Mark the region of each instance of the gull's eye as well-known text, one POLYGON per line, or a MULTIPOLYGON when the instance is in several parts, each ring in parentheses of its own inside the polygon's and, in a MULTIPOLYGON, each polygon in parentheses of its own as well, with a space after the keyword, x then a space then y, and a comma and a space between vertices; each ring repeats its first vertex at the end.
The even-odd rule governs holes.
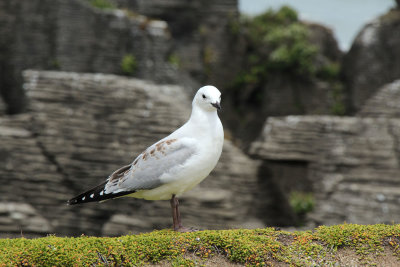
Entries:
POLYGON ((202 98, 205 99, 207 97, 203 94, 202 93, 202 98))

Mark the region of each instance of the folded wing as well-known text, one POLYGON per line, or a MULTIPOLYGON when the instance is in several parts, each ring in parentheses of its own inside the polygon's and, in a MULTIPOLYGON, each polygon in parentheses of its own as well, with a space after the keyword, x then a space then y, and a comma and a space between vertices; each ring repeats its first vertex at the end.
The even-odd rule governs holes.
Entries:
POLYGON ((169 139, 163 140, 151 146, 138 156, 131 165, 130 169, 123 172, 115 172, 109 177, 105 186, 104 191, 107 194, 113 193, 115 194, 126 191, 129 192, 141 190, 147 190, 155 188, 163 184, 162 177, 171 174, 178 169, 184 166, 185 162, 191 158, 196 152, 196 145, 194 140, 190 138, 183 138, 181 139, 169 139))
POLYGON ((68 204, 72 205, 90 202, 95 202, 115 198, 134 193, 140 190, 147 190, 155 188, 165 183, 161 178, 172 174, 184 165, 186 161, 196 154, 196 145, 194 140, 190 138, 183 138, 181 139, 169 139, 163 140, 151 146, 142 153, 134 160, 132 164, 124 166, 114 172, 108 177, 107 181, 69 200, 68 204))

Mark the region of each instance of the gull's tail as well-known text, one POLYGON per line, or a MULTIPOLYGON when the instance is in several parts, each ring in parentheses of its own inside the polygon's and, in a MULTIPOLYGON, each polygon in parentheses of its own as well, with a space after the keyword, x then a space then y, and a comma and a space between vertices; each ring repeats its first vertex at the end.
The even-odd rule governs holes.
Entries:
POLYGON ((67 204, 70 205, 81 204, 91 202, 98 202, 103 201, 109 199, 115 198, 134 193, 136 191, 127 191, 115 193, 110 193, 106 194, 105 191, 105 186, 107 182, 105 182, 101 184, 77 196, 67 201, 67 204))

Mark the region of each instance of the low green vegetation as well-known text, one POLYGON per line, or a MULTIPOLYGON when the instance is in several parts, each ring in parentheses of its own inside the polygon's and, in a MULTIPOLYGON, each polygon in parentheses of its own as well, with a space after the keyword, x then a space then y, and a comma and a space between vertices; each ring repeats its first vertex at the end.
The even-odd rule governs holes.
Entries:
POLYGON ((317 74, 317 77, 323 80, 330 81, 334 81, 338 80, 340 73, 340 64, 337 62, 332 62, 322 66, 319 70, 317 74))
POLYGON ((113 3, 107 0, 89 0, 89 3, 94 7, 101 9, 115 9, 116 7, 113 3))
POLYGON ((109 238, 87 237, 66 238, 50 236, 44 238, 32 239, 19 238, 15 239, 0 239, 0 266, 139 266, 145 264, 168 262, 175 266, 200 266, 206 261, 216 256, 221 257, 229 261, 243 264, 249 266, 259 266, 272 265, 278 263, 286 263, 293 266, 340 266, 342 258, 340 252, 352 250, 354 262, 366 265, 374 265, 379 264, 379 257, 384 255, 385 248, 390 250, 389 255, 400 261, 400 225, 363 225, 345 224, 333 226, 321 226, 311 231, 292 232, 280 231, 272 228, 249 230, 242 229, 214 231, 203 231, 188 233, 177 233, 170 230, 155 231, 150 233, 109 238))
POLYGON ((121 63, 121 70, 123 74, 128 75, 133 75, 135 72, 137 68, 137 61, 134 55, 130 54, 127 54, 122 58, 121 63))
POLYGON ((331 111, 333 115, 338 115, 340 116, 345 115, 346 112, 344 87, 343 83, 340 80, 340 74, 341 70, 339 62, 331 62, 324 65, 320 68, 316 74, 317 78, 328 82, 331 88, 331 92, 332 102, 331 111))
POLYGON ((333 104, 331 108, 331 111, 333 115, 335 115, 342 116, 346 114, 346 110, 344 89, 344 85, 340 82, 335 82, 331 83, 332 88, 331 95, 333 100, 333 104))
POLYGON ((179 69, 181 62, 179 56, 175 53, 171 53, 168 57, 167 61, 173 66, 178 69, 179 69))
POLYGON ((49 59, 48 68, 54 70, 59 70, 61 69, 61 65, 59 61, 56 59, 51 59, 50 61, 49 59))
POLYGON ((289 198, 289 202, 291 207, 296 214, 301 216, 313 210, 315 204, 315 200, 313 194, 311 193, 296 191, 294 191, 290 193, 289 198))

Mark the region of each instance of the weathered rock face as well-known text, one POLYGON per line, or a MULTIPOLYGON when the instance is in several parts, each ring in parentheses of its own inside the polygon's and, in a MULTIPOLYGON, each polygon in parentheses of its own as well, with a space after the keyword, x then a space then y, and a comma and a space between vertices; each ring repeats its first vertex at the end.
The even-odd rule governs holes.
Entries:
POLYGON ((65 219, 72 218, 73 213, 64 205, 65 198, 69 196, 71 192, 67 185, 63 183, 63 178, 62 174, 58 172, 58 167, 51 162, 43 147, 35 137, 35 135, 29 128, 33 116, 24 114, 0 118, 0 156, 1 160, 0 169, 0 178, 2 185, 0 188, 0 228, 1 236, 14 236, 21 235, 25 236, 36 235, 44 235, 51 232, 56 228, 71 227, 75 227, 72 220, 65 219))
POLYGON ((349 94, 349 104, 351 109, 356 112, 362 107, 366 100, 376 92, 379 87, 396 79, 400 78, 400 9, 393 9, 386 14, 366 25, 357 36, 350 50, 344 59, 343 66, 343 74, 349 94))
POLYGON ((1 94, 8 106, 9 112, 16 113, 24 109, 25 103, 23 95, 21 71, 27 68, 46 69, 56 69, 68 71, 114 73, 122 73, 121 63, 125 55, 131 54, 135 57, 136 65, 135 76, 160 82, 171 82, 177 80, 176 71, 166 60, 171 45, 169 32, 165 21, 151 20, 143 16, 131 16, 127 13, 119 10, 102 11, 90 6, 87 1, 79 0, 70 0, 42 1, 0 0, 0 84, 1 94))
POLYGON ((372 96, 368 99, 357 115, 364 117, 375 117, 400 118, 400 79, 386 85, 382 87, 372 96))
POLYGON ((290 116, 279 118, 269 118, 265 125, 263 135, 251 146, 251 154, 268 162, 282 162, 282 168, 287 168, 291 163, 302 162, 307 171, 298 173, 292 180, 307 180, 311 182, 316 202, 316 207, 308 216, 308 220, 317 224, 335 224, 344 222, 368 224, 400 222, 400 216, 399 202, 400 198, 400 144, 400 119, 317 116, 290 116))
POLYGON ((179 69, 190 74, 197 82, 213 84, 219 88, 225 88, 233 79, 240 66, 235 67, 243 55, 238 55, 234 56, 237 41, 231 40, 230 24, 237 22, 238 16, 238 0, 216 0, 212 1, 208 0, 195 1, 177 0, 168 1, 158 0, 149 1, 137 0, 132 1, 120 0, 114 0, 119 7, 126 7, 140 14, 155 18, 161 19, 167 22, 171 31, 173 47, 171 51, 179 61, 179 69))
MULTIPOLYGON (((84 72, 121 73, 121 62, 125 55, 132 54, 136 60, 136 69, 134 76, 160 82, 184 85, 188 90, 198 88, 198 83, 211 83, 225 91, 234 79, 241 70, 243 61, 247 57, 245 45, 246 39, 237 28, 238 24, 238 15, 237 0, 199 1, 136 1, 112 0, 116 5, 131 10, 100 10, 92 7, 87 0, 25 1, 0 0, 0 20, 4 26, 0 28, 0 83, 1 91, 10 113, 17 113, 25 107, 25 101, 23 96, 21 70, 28 68, 84 72)), ((331 101, 331 86, 325 82, 305 82, 282 75, 273 75, 261 90, 265 92, 261 106, 266 109, 260 117, 258 112, 259 106, 252 110, 253 102, 247 99, 243 100, 244 106, 250 116, 238 120, 251 122, 241 127, 241 134, 248 128, 253 129, 247 132, 256 133, 262 126, 265 116, 273 115, 326 113, 330 111, 331 101)), ((318 62, 339 60, 340 53, 329 29, 315 25, 309 25, 312 40, 320 50, 318 62)), ((236 127, 239 123, 236 115, 223 117, 226 122, 236 127)))
MULTIPOLYGON (((24 87, 30 100, 29 113, 22 115, 2 116, 0 126, 0 180, 3 185, 0 189, 0 231, 2 236, 18 236, 22 233, 26 236, 37 236, 53 233, 61 235, 116 235, 169 227, 171 223, 169 201, 148 201, 122 198, 99 204, 94 203, 78 206, 67 206, 65 200, 105 180, 110 173, 124 164, 128 164, 145 148, 166 135, 186 121, 190 114, 190 101, 182 87, 156 85, 148 82, 111 75, 39 71, 26 71, 24 87)), ((274 224, 274 218, 268 209, 261 211, 255 208, 264 208, 275 204, 267 188, 260 188, 257 173, 260 162, 250 159, 226 140, 221 159, 217 167, 204 182, 181 198, 181 209, 184 223, 195 227, 216 229, 234 227, 260 227, 268 223, 274 224)))
POLYGON ((318 57, 319 64, 321 64, 321 60, 324 64, 326 61, 337 62, 342 58, 343 54, 340 50, 336 39, 335 39, 333 30, 330 28, 319 24, 307 22, 306 24, 310 31, 310 40, 312 44, 316 45, 319 51, 318 57))
POLYGON ((0 92, 8 107, 8 113, 20 113, 26 106, 22 88, 21 71, 28 68, 84 72, 95 72, 121 74, 121 62, 125 55, 135 56, 136 67, 133 76, 158 82, 180 84, 193 91, 198 87, 199 83, 209 83, 223 88, 235 75, 235 60, 240 57, 230 57, 234 52, 229 37, 229 24, 231 20, 236 20, 238 15, 237 0, 203 1, 188 2, 180 0, 172 1, 127 1, 119 0, 111 1, 125 10, 102 10, 92 7, 88 0, 24 1, 0 0, 0 92), (227 59, 231 63, 229 68, 225 67, 227 59))
POLYGON ((6 115, 6 110, 7 108, 2 98, 0 96, 0 116, 4 115, 5 113, 6 115))

